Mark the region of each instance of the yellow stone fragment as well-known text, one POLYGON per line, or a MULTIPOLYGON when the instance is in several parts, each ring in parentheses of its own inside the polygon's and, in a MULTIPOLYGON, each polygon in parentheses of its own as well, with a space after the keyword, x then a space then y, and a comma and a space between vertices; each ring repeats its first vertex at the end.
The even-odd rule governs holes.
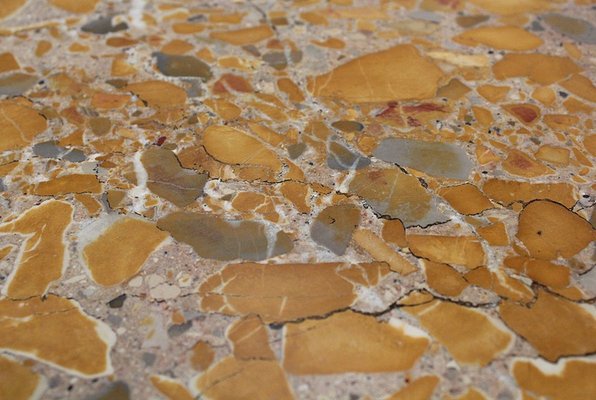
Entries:
POLYGON ((165 396, 167 400, 193 400, 194 398, 187 388, 183 384, 177 380, 165 376, 157 375, 151 375, 150 380, 153 385, 161 394, 165 396))
POLYGON ((410 313, 417 317, 424 328, 437 340, 445 346, 458 363, 484 366, 502 354, 507 352, 513 343, 514 337, 504 326, 495 319, 478 310, 448 302, 435 300, 430 303, 411 307, 404 308, 406 312, 410 313))
POLYGON ((45 379, 23 364, 15 360, 0 355, 0 399, 13 400, 35 400, 39 399, 47 387, 45 379))
POLYGON ((73 207, 66 202, 50 200, 28 210, 17 218, 0 226, 0 233, 17 233, 26 237, 22 249, 17 258, 15 268, 8 279, 3 293, 12 298, 23 299, 35 296, 41 296, 46 293, 51 283, 61 278, 66 266, 65 241, 65 233, 72 221, 73 207))
POLYGON ((454 37, 454 41, 461 44, 474 47, 481 44, 497 49, 522 51, 534 49, 542 45, 543 41, 537 36, 521 28, 514 26, 486 26, 468 30, 454 37))
POLYGON ((352 102, 381 102, 399 100, 428 99, 435 96, 443 73, 433 62, 423 57, 413 45, 399 45, 388 49, 365 55, 350 61, 325 74, 309 78, 307 85, 312 94, 317 97, 336 98, 352 102))
POLYGON ((70 193, 101 193, 102 189, 102 186, 96 175, 90 174, 69 174, 71 175, 66 175, 46 181, 39 182, 31 187, 30 193, 41 196, 49 196, 62 195, 70 193))
POLYGON ((287 324, 284 330, 284 350, 283 363, 286 370, 294 375, 330 374, 350 372, 390 372, 410 369, 425 351, 430 341, 426 334, 400 320, 395 319, 387 323, 379 322, 373 317, 348 311, 332 315, 324 319, 307 320, 298 324, 287 324))
POLYGON ((20 149, 30 144, 34 137, 45 130, 47 127, 46 119, 33 109, 24 105, 9 101, 0 101, 0 132, 3 132, 0 136, 0 151, 20 149))
POLYGON ((68 373, 88 378, 110 375, 113 371, 110 358, 110 352, 116 340, 116 336, 106 324, 85 314, 76 302, 49 294, 46 298, 36 297, 20 301, 5 299, 0 300, 0 350, 25 356, 51 365, 68 373))
POLYGON ((211 38, 223 41, 235 45, 241 46, 253 44, 272 37, 274 33, 268 25, 260 25, 258 26, 229 31, 215 31, 210 33, 211 38))
POLYGON ((97 237, 92 239, 82 250, 82 255, 93 280, 103 286, 110 286, 122 283, 136 275, 152 252, 156 250, 163 241, 168 237, 167 233, 158 229, 153 223, 130 217, 123 217, 110 224, 107 228, 101 229, 111 219, 101 220, 89 230, 91 234, 101 232, 97 237))

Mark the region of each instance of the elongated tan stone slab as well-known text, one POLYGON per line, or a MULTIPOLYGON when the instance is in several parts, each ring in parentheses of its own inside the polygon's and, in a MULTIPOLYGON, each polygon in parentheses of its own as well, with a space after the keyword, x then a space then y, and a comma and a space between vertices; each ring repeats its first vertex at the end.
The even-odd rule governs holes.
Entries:
POLYGON ((66 253, 65 234, 72 221, 73 213, 73 207, 66 202, 50 200, 28 210, 18 218, 5 224, 0 225, 0 233, 16 233, 27 237, 22 246, 16 261, 14 269, 7 280, 3 293, 11 298, 22 299, 44 295, 47 291, 51 283, 61 278, 67 263, 68 257, 66 253))
POLYGON ((102 189, 102 185, 95 174, 69 174, 46 181, 40 182, 32 186, 28 192, 42 196, 47 196, 62 195, 70 193, 100 193, 102 189))
POLYGON ((0 300, 0 350, 29 357, 51 365, 68 373, 88 378, 108 375, 113 373, 110 356, 110 352, 116 340, 115 334, 102 322, 87 316, 76 302, 52 295, 42 300, 39 296, 20 301, 7 299, 0 300))
POLYGON ((468 30, 452 38, 455 42, 469 46, 485 45, 493 48, 507 50, 532 50, 542 45, 543 41, 537 36, 521 28, 514 26, 486 26, 468 30))
POLYGON ((497 320, 487 315, 482 311, 439 300, 435 300, 426 304, 405 308, 405 311, 415 315, 419 320, 422 326, 437 340, 445 346, 458 363, 484 366, 507 351, 513 344, 514 336, 497 320))
POLYGON ((227 265, 222 272, 212 276, 202 283, 198 290, 201 300, 201 308, 205 311, 213 311, 233 315, 242 315, 257 314, 267 323, 294 320, 310 316, 320 316, 332 311, 348 307, 356 300, 355 283, 367 286, 376 284, 377 280, 389 272, 385 264, 379 263, 356 265, 337 263, 305 264, 269 264, 243 263, 227 265), (359 272, 361 280, 357 278, 359 272))
POLYGON ((479 240, 472 236, 453 236, 431 235, 408 235, 407 238, 408 245, 413 254, 440 263, 464 265, 469 268, 473 268, 484 265, 486 262, 485 253, 479 240))
POLYGON ((387 323, 379 322, 373 317, 361 315, 350 311, 345 311, 320 320, 309 320, 296 324, 287 324, 284 331, 284 351, 283 366, 289 373, 298 375, 317 374, 329 374, 351 372, 389 372, 406 370, 412 367, 425 351, 429 343, 428 336, 416 328, 396 319, 387 323))
POLYGON ((573 358, 563 359, 553 364, 537 359, 518 358, 513 361, 510 368, 512 375, 523 390, 533 395, 556 400, 579 399, 589 399, 596 398, 596 361, 592 359, 573 358))
POLYGON ((112 286, 126 281, 138 273, 144 263, 153 251, 168 237, 167 233, 157 228, 153 223, 136 218, 126 217, 116 219, 108 217, 97 222, 90 226, 82 233, 83 241, 87 240, 86 235, 96 235, 82 249, 82 257, 93 280, 103 286, 112 286))
POLYGON ((232 357, 226 357, 207 371, 194 380, 194 395, 215 400, 242 399, 267 400, 292 400, 294 397, 288 384, 284 371, 276 361, 256 360, 245 361, 236 359, 232 357))
POLYGON ((543 290, 539 290, 537 300, 528 307, 511 302, 503 302, 499 308, 500 315, 504 322, 520 336, 529 342, 539 353, 543 357, 550 361, 555 361, 562 356, 590 354, 596 351, 596 320, 593 309, 583 306, 553 295, 543 290))
POLYGON ((403 100, 424 99, 434 97, 443 74, 441 70, 431 61, 423 57, 413 45, 399 45, 388 49, 365 55, 350 61, 325 74, 309 78, 307 86, 314 96, 321 97, 337 98, 352 102, 382 102, 394 100, 403 100))

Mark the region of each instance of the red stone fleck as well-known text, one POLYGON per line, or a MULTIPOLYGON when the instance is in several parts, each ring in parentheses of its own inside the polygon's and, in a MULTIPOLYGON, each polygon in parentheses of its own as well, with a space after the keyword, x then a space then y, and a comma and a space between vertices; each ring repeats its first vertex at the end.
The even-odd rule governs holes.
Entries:
POLYGON ((164 136, 162 136, 158 138, 155 144, 158 146, 164 145, 162 144, 166 141, 166 137, 164 136))

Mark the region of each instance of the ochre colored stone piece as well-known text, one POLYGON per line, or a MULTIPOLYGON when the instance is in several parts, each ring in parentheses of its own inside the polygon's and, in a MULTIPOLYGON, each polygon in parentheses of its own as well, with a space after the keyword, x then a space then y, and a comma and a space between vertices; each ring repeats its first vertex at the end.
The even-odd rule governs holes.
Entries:
POLYGON ((571 208, 577 201, 575 195, 573 186, 568 183, 536 183, 513 181, 494 179, 488 179, 482 187, 483 192, 490 198, 504 205, 508 206, 517 201, 522 202, 528 202, 539 199, 548 199, 562 204, 566 207, 571 208))
POLYGON ((26 237, 22 250, 17 258, 15 268, 7 280, 3 294, 14 299, 24 299, 36 296, 41 296, 46 293, 51 283, 61 278, 66 266, 65 263, 67 258, 66 251, 65 234, 72 221, 73 213, 73 207, 66 202, 50 200, 28 210, 12 221, 0 225, 0 234, 17 233, 26 237))
POLYGON ((315 77, 309 78, 307 86, 314 96, 320 97, 337 98, 352 102, 382 102, 396 100, 404 100, 425 99, 434 97, 443 74, 441 70, 432 62, 423 57, 413 45, 399 45, 388 49, 365 55, 350 61, 325 74, 315 77))
POLYGON ((514 26, 485 26, 468 30, 454 37, 453 40, 458 43, 473 47, 482 44, 496 49, 507 50, 514 50, 521 51, 534 49, 542 45, 543 41, 537 36, 521 28, 514 26))
POLYGON ((404 308, 404 310, 416 316, 424 328, 437 340, 444 345, 458 363, 484 366, 509 350, 515 337, 496 320, 481 311, 452 303, 435 300, 427 304, 404 308))
POLYGON ((0 102, 0 131, 2 134, 0 137, 0 151, 19 149, 29 145, 35 136, 46 130, 47 126, 46 119, 33 109, 24 105, 5 100, 0 102))
POLYGON ((575 64, 572 60, 566 57, 555 56, 539 54, 506 54, 502 59, 493 65, 493 71, 495 78, 501 80, 516 77, 525 77, 536 83, 543 85, 549 85, 566 78, 573 74, 581 71, 580 67, 575 64))
POLYGON ((102 190, 102 186, 96 175, 90 174, 71 174, 58 177, 47 181, 43 181, 33 185, 29 191, 29 193, 41 196, 50 196, 63 195, 71 193, 100 193, 102 190))
POLYGON ((181 106, 185 104, 187 97, 186 92, 181 88, 171 83, 163 81, 154 80, 150 81, 147 81, 129 84, 122 89, 133 93, 152 107, 172 107, 181 106))
POLYGON ((230 315, 241 315, 256 314, 266 323, 296 320, 300 318, 323 315, 329 312, 348 307, 356 300, 355 284, 346 277, 345 270, 352 269, 358 270, 360 266, 337 263, 311 264, 269 264, 244 263, 227 265, 221 273, 213 275, 201 284, 198 290, 201 300, 201 307, 204 311, 219 312, 230 315))
POLYGON ((357 229, 353 235, 355 243, 372 256, 375 260, 387 263, 392 271, 405 275, 415 272, 417 269, 414 265, 403 256, 397 252, 371 231, 367 229, 357 229))
POLYGON ((406 386, 397 392, 389 396, 384 400, 429 400, 431 399, 440 380, 437 376, 431 375, 426 375, 412 381, 406 386))
POLYGON ((168 400, 193 400, 194 398, 190 392, 180 381, 164 376, 157 375, 153 375, 149 378, 154 387, 168 400))
POLYGON ((517 236, 523 243, 533 257, 546 260, 551 260, 559 257, 570 258, 582 250, 596 238, 594 229, 588 221, 559 204, 544 200, 537 200, 528 204, 520 213, 517 236))
POLYGON ((486 261, 484 251, 479 240, 472 236, 452 236, 430 235, 408 235, 407 239, 409 247, 413 254, 419 257, 426 258, 434 262, 461 265, 472 268, 484 265, 486 261))
POLYGON ((0 399, 13 400, 24 400, 39 399, 45 390, 46 386, 45 380, 39 375, 23 364, 15 360, 0 355, 0 399))
POLYGON ((275 360, 275 356, 270 348, 267 330, 262 321, 256 315, 250 315, 229 325, 226 335, 228 339, 232 344, 234 357, 239 360, 249 360, 253 359, 260 360, 275 360))
POLYGON ((461 293, 468 285, 466 281, 458 271, 446 264, 431 262, 433 261, 424 261, 423 263, 427 285, 441 295, 455 297, 460 295, 461 293))
POLYGON ((66 11, 74 13, 88 13, 94 10, 99 0, 50 0, 50 3, 55 6, 66 11))
POLYGON ((499 310, 500 316, 508 326, 532 345, 542 357, 550 361, 556 361, 559 357, 566 356, 589 354, 596 351, 596 319, 592 310, 587 306, 580 305, 549 293, 543 290, 539 290, 537 300, 528 307, 511 302, 505 302, 500 305, 499 310))
POLYGON ((191 366, 198 371, 203 371, 207 369, 212 363, 215 357, 215 352, 212 348, 207 342, 203 341, 199 341, 192 347, 192 351, 190 359, 191 366))
POLYGON ((273 36, 274 32, 268 25, 260 25, 258 26, 229 31, 215 31, 210 33, 211 38, 223 41, 230 44, 241 46, 254 44, 273 36))
POLYGON ((51 365, 69 373, 89 378, 108 375, 113 372, 110 359, 110 352, 116 340, 115 334, 102 322, 87 316, 76 302, 52 295, 43 299, 36 297, 20 301, 5 299, 0 300, 0 349, 9 352, 32 358, 51 365))
POLYGON ((438 194, 447 200, 454 209, 464 215, 477 214, 494 207, 488 198, 475 186, 471 184, 464 184, 464 185, 445 187, 438 190, 438 194))
POLYGON ((124 217, 116 220, 103 229, 105 222, 110 223, 109 219, 97 222, 99 226, 94 227, 92 234, 100 232, 99 235, 86 244, 81 253, 91 276, 94 281, 103 286, 110 286, 122 283, 136 275, 152 252, 168 237, 167 233, 160 230, 151 222, 129 217, 124 217))
POLYGON ((284 371, 276 361, 258 360, 243 361, 230 357, 226 357, 197 378, 194 382, 195 389, 201 397, 217 400, 242 399, 265 400, 293 400, 294 397, 288 384, 284 371))
POLYGON ((516 149, 513 148, 509 149, 507 158, 502 162, 502 166, 505 171, 512 175, 528 178, 532 178, 552 174, 553 171, 540 162, 531 157, 525 153, 516 149))
POLYGON ((540 397, 555 400, 582 399, 589 399, 596 398, 596 364, 593 359, 570 358, 561 360, 554 364, 537 359, 517 358, 512 364, 510 368, 512 374, 521 389, 540 397))
POLYGON ((430 340, 423 332, 399 320, 392 320, 388 323, 380 322, 373 317, 347 311, 319 320, 309 320, 296 324, 285 325, 284 336, 284 351, 283 362, 285 370, 294 375, 329 374, 351 372, 388 372, 403 371, 411 368, 426 350, 430 340))

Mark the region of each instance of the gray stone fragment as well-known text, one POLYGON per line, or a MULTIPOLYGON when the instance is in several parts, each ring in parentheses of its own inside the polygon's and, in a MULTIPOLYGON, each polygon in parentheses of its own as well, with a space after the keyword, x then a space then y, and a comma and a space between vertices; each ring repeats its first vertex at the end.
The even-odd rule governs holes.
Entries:
POLYGON ((472 170, 473 164, 462 147, 456 144, 437 142, 429 142, 397 138, 389 138, 382 141, 375 150, 373 154, 376 157, 384 161, 415 169, 433 176, 464 180, 468 178, 472 170))
POLYGON ((337 255, 343 255, 349 244, 353 233, 360 221, 360 211, 353 205, 347 204, 326 207, 316 218, 311 227, 311 237, 317 243, 327 248, 337 255))
POLYGON ((153 54, 156 56, 158 70, 163 74, 168 76, 185 77, 197 77, 206 81, 212 78, 212 73, 209 65, 198 59, 192 56, 174 55, 158 52, 153 54))
POLYGON ((128 25, 124 22, 121 22, 115 25, 114 25, 112 20, 112 16, 102 16, 98 18, 87 23, 81 27, 82 31, 91 33, 100 34, 105 34, 113 32, 116 32, 128 29, 128 25))

